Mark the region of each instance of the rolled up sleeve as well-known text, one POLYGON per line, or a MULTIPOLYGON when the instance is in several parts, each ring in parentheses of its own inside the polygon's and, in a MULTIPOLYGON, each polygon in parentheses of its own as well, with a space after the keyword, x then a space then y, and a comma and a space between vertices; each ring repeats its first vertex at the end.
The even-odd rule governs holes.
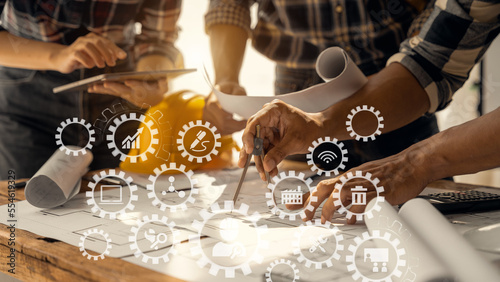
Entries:
POLYGON ((136 61, 145 55, 156 54, 163 55, 172 61, 173 65, 178 65, 182 60, 182 55, 178 49, 174 46, 174 44, 178 36, 178 31, 177 22, 180 15, 181 1, 179 0, 174 1, 170 0, 146 0, 143 4, 136 20, 137 22, 141 23, 142 27, 140 34, 136 35, 134 50, 136 61))
POLYGON ((416 78, 427 93, 430 103, 428 114, 443 109, 451 102, 453 95, 466 81, 473 66, 480 60, 491 43, 499 33, 500 29, 499 17, 500 13, 500 1, 479 0, 437 0, 434 9, 426 22, 423 26, 420 34, 406 40, 401 44, 400 51, 389 59, 387 65, 397 61, 406 67, 416 78))
POLYGON ((251 27, 250 6, 255 2, 248 0, 210 0, 209 8, 205 16, 205 30, 208 34, 208 32, 212 26, 220 24, 233 25, 237 26, 244 29, 249 33, 251 32, 251 27))

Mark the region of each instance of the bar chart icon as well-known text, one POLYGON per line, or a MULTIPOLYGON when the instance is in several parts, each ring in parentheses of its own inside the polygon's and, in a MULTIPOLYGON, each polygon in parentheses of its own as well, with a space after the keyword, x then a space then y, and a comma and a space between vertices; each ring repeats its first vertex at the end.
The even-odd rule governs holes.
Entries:
POLYGON ((127 136, 122 142, 122 149, 139 149, 140 147, 140 135, 142 132, 144 128, 141 128, 137 130, 137 132, 132 136, 127 136))

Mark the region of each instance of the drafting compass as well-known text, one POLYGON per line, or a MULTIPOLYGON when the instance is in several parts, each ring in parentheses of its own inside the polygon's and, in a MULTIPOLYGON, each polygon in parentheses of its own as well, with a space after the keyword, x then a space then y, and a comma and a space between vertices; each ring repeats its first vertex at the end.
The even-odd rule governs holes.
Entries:
MULTIPOLYGON (((248 156, 241 176, 236 190, 233 199, 233 204, 234 202, 235 204, 239 194, 244 180, 251 160, 252 155, 255 156, 259 156, 263 165, 264 161, 264 156, 263 139, 261 138, 260 129, 260 125, 256 125, 256 135, 254 139, 254 147, 252 153, 248 156)), ((270 179, 269 174, 266 170, 265 175, 268 183, 270 183, 270 179)))

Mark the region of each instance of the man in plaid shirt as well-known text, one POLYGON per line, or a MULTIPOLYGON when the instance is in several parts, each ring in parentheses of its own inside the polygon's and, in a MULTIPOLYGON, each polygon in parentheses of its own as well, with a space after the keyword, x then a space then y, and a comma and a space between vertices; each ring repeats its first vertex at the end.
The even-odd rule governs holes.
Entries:
MULTIPOLYGON (((212 0, 206 16, 206 30, 210 37, 215 71, 215 82, 225 93, 245 94, 244 90, 239 84, 238 78, 247 38, 251 37, 253 46, 264 55, 276 62, 276 72, 275 91, 277 95, 301 90, 322 82, 315 70, 316 57, 325 49, 332 46, 341 46, 367 76, 372 75, 383 69, 388 59, 397 52, 402 41, 418 31, 434 6, 421 1, 389 0, 369 0, 365 1, 339 0, 310 1, 276 0, 252 1, 248 0, 212 0), (254 4, 258 4, 257 22, 254 28, 250 26, 250 7, 254 4)), ((400 152, 414 143, 427 138, 438 132, 436 117, 433 114, 419 118, 402 128, 378 137, 375 141, 367 143, 346 141, 345 145, 349 153, 347 166, 352 167, 371 160, 378 159, 400 152)), ((207 101, 204 114, 206 119, 212 122, 223 132, 233 132, 244 127, 246 121, 233 121, 231 115, 222 111, 215 98, 212 94, 207 101)))
MULTIPOLYGON (((277 173, 276 166, 288 154, 306 152, 312 141, 324 135, 331 135, 339 139, 351 139, 342 123, 351 108, 364 104, 372 105, 383 113, 385 126, 381 132, 390 132, 408 124, 424 115, 429 115, 447 106, 452 101, 452 95, 467 79, 470 71, 500 32, 500 0, 437 0, 435 7, 419 34, 403 42, 399 52, 391 57, 383 70, 371 77, 366 85, 352 96, 320 113, 307 113, 279 101, 272 102, 255 115, 248 124, 243 135, 245 150, 241 152, 240 166, 244 164, 252 148, 256 124, 260 124, 272 147, 265 157, 263 167, 273 175, 277 173)), ((446 177, 476 172, 500 166, 500 107, 492 112, 465 124, 444 131, 414 145, 398 154, 353 168, 350 172, 360 171, 380 180, 377 185, 384 188, 384 197, 391 205, 398 205, 416 196, 431 182, 446 177)), ((338 177, 320 182, 314 194, 320 199, 313 204, 316 208, 324 201, 321 218, 322 222, 330 220, 337 209, 334 204, 333 193, 335 186, 339 181, 338 177)), ((352 194, 348 190, 340 196, 345 207, 351 202, 352 194)), ((351 212, 362 213, 366 206, 353 206, 351 212)), ((368 181, 361 180, 354 183, 365 187, 371 187, 368 181)), ((377 194, 372 190, 366 193, 368 198, 372 198, 377 194)), ((314 212, 308 213, 307 221, 314 216, 314 212)), ((354 223, 354 217, 347 222, 354 223)), ((262 172, 262 165, 257 168, 262 172)))
MULTIPOLYGON (((102 73, 139 70, 138 71, 173 68, 182 64, 182 55, 173 45, 177 37, 176 23, 180 13, 181 0, 118 0, 112 1, 94 0, 90 1, 70 0, 66 1, 10 0, 0 0, 0 101, 0 167, 5 168, 0 173, 0 179, 5 179, 7 168, 14 169, 19 177, 31 177, 57 148, 54 139, 55 129, 67 118, 80 117, 91 123, 99 117, 103 110, 119 103, 125 106, 125 99, 132 104, 127 107, 154 105, 160 102, 168 87, 167 82, 162 80, 147 85, 138 81, 128 81, 124 83, 107 83, 93 87, 84 93, 76 91, 62 94, 52 94, 52 88, 102 73)), ((105 142, 94 148, 95 156, 92 168, 117 167, 119 160, 111 155, 105 142)), ((76 144, 83 138, 76 128, 71 132, 65 143, 76 144)), ((132 126, 120 135, 127 135, 137 129, 132 126)))

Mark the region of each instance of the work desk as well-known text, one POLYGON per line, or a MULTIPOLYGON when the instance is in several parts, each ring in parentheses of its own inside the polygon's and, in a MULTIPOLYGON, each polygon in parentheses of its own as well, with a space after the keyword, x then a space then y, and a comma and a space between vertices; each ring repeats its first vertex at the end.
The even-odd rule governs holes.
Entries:
MULTIPOLYGON (((15 236, 16 261, 15 274, 8 273, 7 258, 2 254, 8 254, 10 249, 8 243, 10 232, 6 225, 0 224, 0 235, 1 271, 23 281, 136 281, 140 279, 144 281, 181 281, 181 280, 147 269, 120 259, 108 257, 104 260, 92 261, 83 256, 78 247, 53 239, 39 236, 39 235, 16 228, 15 236)), ((433 188, 448 190, 469 190, 478 186, 467 184, 459 184, 449 181, 440 180, 432 184, 433 188)), ((8 204, 7 181, 0 181, 0 205, 8 204)), ((16 201, 25 200, 24 189, 16 189, 16 201)), ((87 183, 83 182, 81 187, 86 187, 87 183)), ((8 213, 5 208, 1 212, 8 213)), ((17 222, 23 222, 21 217, 17 222)), ((15 180, 19 182, 23 180, 15 180)))

